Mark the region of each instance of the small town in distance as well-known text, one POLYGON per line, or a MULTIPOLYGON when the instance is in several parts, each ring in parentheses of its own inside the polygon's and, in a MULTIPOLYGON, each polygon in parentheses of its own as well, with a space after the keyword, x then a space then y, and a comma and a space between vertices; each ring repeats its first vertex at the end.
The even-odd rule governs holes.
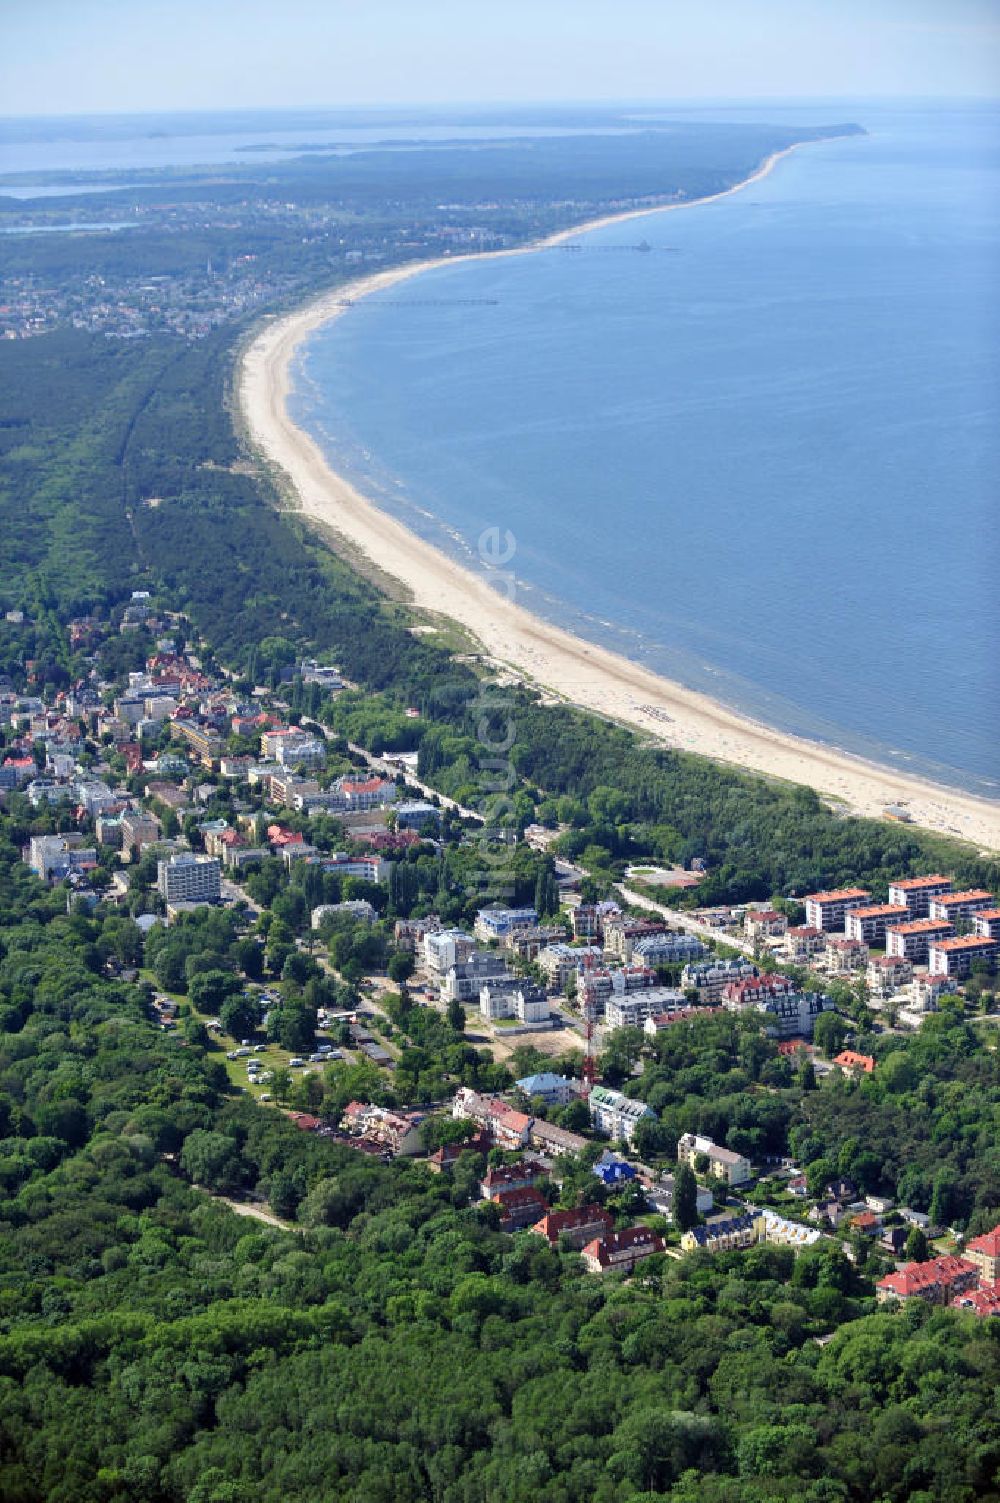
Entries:
MULTIPOLYGON (((519 902, 468 897, 484 833, 477 813, 436 792, 406 744, 420 713, 408 709, 376 753, 363 746, 366 699, 333 665, 296 661, 260 685, 236 683, 191 636, 190 621, 141 590, 115 619, 72 621, 69 632, 92 666, 78 682, 53 694, 25 694, 0 683, 0 791, 7 809, 24 813, 24 861, 46 886, 64 891, 68 912, 120 914, 107 972, 144 987, 151 1017, 182 1046, 208 1047, 236 1089, 290 1118, 301 1131, 386 1162, 401 1156, 456 1180, 492 1227, 578 1254, 587 1273, 631 1275, 651 1257, 712 1256, 765 1244, 799 1255, 839 1257, 880 1306, 927 1300, 982 1317, 1000 1314, 1000 1225, 962 1226, 952 1175, 893 1175, 861 1141, 832 1153, 811 1121, 811 1101, 854 1101, 907 1082, 909 1041, 963 1019, 994 1040, 1000 909, 996 894, 939 872, 890 879, 883 894, 858 885, 734 905, 697 905, 706 866, 631 865, 610 885, 562 854, 559 820, 501 832, 497 844, 519 902), (689 1110, 658 1083, 668 1062, 699 1068, 726 1052, 742 1076, 739 1120, 688 1091, 689 1110), (109 672, 124 646, 138 666, 109 672)), ((202 1162, 191 1152, 176 1167, 253 1216, 293 1226, 308 1197, 263 1198, 240 1181, 239 1165, 202 1162)))

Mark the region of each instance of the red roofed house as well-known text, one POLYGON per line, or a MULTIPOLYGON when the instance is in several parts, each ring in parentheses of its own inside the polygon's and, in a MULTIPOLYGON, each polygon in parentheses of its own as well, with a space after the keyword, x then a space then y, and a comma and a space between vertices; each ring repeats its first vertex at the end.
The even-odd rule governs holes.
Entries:
POLYGON ((876 1284, 876 1299, 879 1304, 892 1300, 902 1301, 916 1297, 935 1304, 946 1303, 954 1296, 976 1286, 979 1272, 975 1264, 961 1257, 946 1255, 920 1263, 908 1263, 900 1270, 883 1278, 876 1284))
MULTIPOLYGON (((480 1193, 485 1200, 495 1198, 499 1193, 515 1189, 533 1187, 546 1176, 543 1167, 536 1161, 526 1160, 515 1165, 490 1166, 480 1184, 480 1193)), ((544 1207, 540 1214, 544 1214, 544 1207)))
POLYGON ((595 1239, 607 1236, 613 1231, 614 1220, 611 1214, 595 1203, 577 1209, 564 1211, 551 1211, 535 1224, 532 1230, 546 1239, 551 1247, 556 1248, 563 1237, 573 1248, 580 1249, 595 1239))
POLYGON ((970 1241, 964 1250, 963 1257, 977 1266, 982 1282, 989 1284, 997 1284, 1000 1280, 1000 1223, 989 1232, 970 1241))
POLYGON ((744 932, 749 937, 781 938, 788 930, 788 921, 785 915, 770 909, 765 910, 751 909, 744 916, 744 932))
POLYGON ((505 1232, 511 1232, 535 1225, 547 1209, 547 1203, 541 1193, 532 1186, 499 1190, 490 1197, 490 1203, 497 1205, 500 1209, 500 1229, 505 1232))
POLYGON ((463 1152, 470 1152, 486 1156, 492 1145, 489 1136, 483 1132, 479 1132, 464 1142, 444 1144, 428 1158, 428 1168, 433 1172, 439 1173, 451 1168, 463 1152))
POLYGON ((875 1061, 873 1057, 865 1055, 849 1050, 844 1050, 834 1058, 833 1063, 845 1071, 851 1073, 857 1073, 872 1074, 875 1069, 875 1061))
POLYGON ((602 1238, 596 1238, 583 1247, 581 1255, 588 1270, 594 1273, 617 1272, 631 1273, 639 1261, 663 1250, 665 1245, 663 1239, 646 1226, 639 1225, 619 1232, 612 1232, 602 1238))

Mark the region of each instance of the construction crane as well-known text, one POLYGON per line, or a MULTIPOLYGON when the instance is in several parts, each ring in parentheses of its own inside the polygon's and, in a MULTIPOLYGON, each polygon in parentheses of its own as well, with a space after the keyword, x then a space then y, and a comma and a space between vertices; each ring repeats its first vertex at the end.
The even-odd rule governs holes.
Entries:
POLYGON ((583 1096, 588 1096, 597 1079, 596 1063, 593 1051, 593 1039, 596 1004, 587 985, 588 973, 594 967, 594 957, 588 954, 583 957, 584 979, 583 983, 582 1014, 585 1025, 586 1047, 583 1066, 583 1096))

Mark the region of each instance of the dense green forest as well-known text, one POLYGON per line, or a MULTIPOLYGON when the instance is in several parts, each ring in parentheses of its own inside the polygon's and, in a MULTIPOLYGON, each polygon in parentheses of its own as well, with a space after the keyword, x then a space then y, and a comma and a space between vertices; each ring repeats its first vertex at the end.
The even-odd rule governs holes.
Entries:
POLYGON ((62 892, 45 892, 22 866, 4 828, 0 832, 0 1392, 0 1495, 14 1503, 229 1503, 244 1497, 287 1503, 322 1498, 384 1503, 528 1503, 536 1498, 620 1500, 789 1499, 826 1503, 854 1500, 964 1500, 998 1498, 1000 1353, 996 1330, 954 1313, 915 1307, 900 1315, 872 1313, 871 1287, 834 1248, 650 1260, 631 1283, 585 1277, 574 1254, 550 1250, 530 1233, 508 1238, 467 1203, 477 1161, 448 1179, 402 1163, 386 1166, 300 1132, 280 1115, 231 1098, 221 1067, 197 1044, 162 1034, 148 1019, 144 990, 105 978, 104 962, 127 939, 117 915, 66 916, 62 892), (257 1185, 298 1217, 287 1230, 240 1218, 190 1180, 240 1194, 257 1185))

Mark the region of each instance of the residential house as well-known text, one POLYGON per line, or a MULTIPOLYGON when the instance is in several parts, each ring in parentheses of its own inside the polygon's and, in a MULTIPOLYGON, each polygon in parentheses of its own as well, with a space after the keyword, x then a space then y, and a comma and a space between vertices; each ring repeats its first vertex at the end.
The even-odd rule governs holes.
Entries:
POLYGON ((577 1155, 587 1147, 587 1139, 580 1135, 540 1119, 534 1119, 531 1125, 529 1139, 531 1146, 547 1156, 554 1158, 566 1155, 577 1155))
POLYGON ((605 1006, 605 1020, 607 1028, 612 1029, 624 1027, 642 1027, 649 1019, 674 1009, 683 1008, 685 1003, 685 993, 676 989, 653 986, 624 995, 612 993, 605 1006))
POLYGON ((444 1001, 456 1000, 464 1004, 479 1000, 483 985, 500 980, 515 980, 501 956, 488 951, 477 951, 464 960, 451 965, 445 973, 441 987, 441 995, 444 1001))
POLYGON ((823 931, 816 927, 804 924, 790 927, 785 934, 783 952, 788 959, 797 964, 807 964, 823 952, 826 945, 826 937, 823 931))
POLYGON ((686 964, 681 974, 681 986, 686 991, 697 991, 699 1003, 715 1004, 721 1001, 724 989, 729 984, 758 976, 757 966, 747 959, 735 957, 730 959, 714 959, 686 964))
POLYGON ((534 907, 509 908, 493 907, 479 910, 474 925, 475 937, 486 943, 499 940, 513 929, 531 927, 538 924, 538 914, 534 907))
POLYGON ((688 1163, 693 1169, 699 1157, 704 1156, 708 1159, 708 1171, 712 1176, 723 1180, 731 1186, 747 1182, 752 1177, 752 1167, 749 1159, 742 1155, 715 1144, 710 1138, 686 1132, 679 1140, 677 1152, 678 1161, 688 1163))
POLYGON ((665 1245, 663 1238, 644 1225, 639 1225, 617 1232, 609 1232, 606 1236, 594 1238, 582 1248, 581 1256, 588 1271, 597 1274, 612 1272, 631 1274, 639 1262, 653 1254, 663 1252, 665 1245))
POLYGON ((869 956, 868 946, 862 941, 843 935, 829 935, 824 954, 824 965, 831 976, 850 976, 856 971, 865 969, 869 956))
POLYGON ((870 1075, 874 1072, 876 1064, 874 1057, 849 1050, 843 1050, 833 1058, 833 1063, 845 1072, 856 1076, 864 1074, 870 1075))
POLYGON ((913 967, 911 962, 903 956, 886 954, 870 957, 866 972, 866 980, 872 995, 882 998, 893 996, 912 981, 913 967))
POLYGON ((531 1229, 546 1240, 553 1249, 559 1247, 561 1242, 578 1251, 596 1238, 606 1237, 612 1233, 614 1228, 614 1217, 602 1207, 596 1204, 589 1204, 576 1209, 561 1211, 549 1211, 531 1229))
POLYGON ((788 921, 786 915, 771 909, 749 909, 744 916, 744 934, 752 940, 770 940, 783 938, 788 931, 788 921))
POLYGON ((525 1159, 516 1164, 489 1166, 480 1184, 480 1194, 483 1199, 489 1200, 502 1191, 534 1187, 545 1178, 545 1168, 535 1160, 525 1159))
POLYGON ((524 1077, 516 1081, 516 1086, 530 1098, 538 1098, 547 1105, 566 1105, 577 1095, 577 1083, 566 1077, 549 1072, 542 1072, 524 1077))
POLYGON ((497 1190, 490 1198, 490 1203, 498 1206, 500 1210, 500 1230, 508 1233, 534 1226, 547 1211, 548 1205, 544 1197, 536 1188, 529 1186, 497 1190))

